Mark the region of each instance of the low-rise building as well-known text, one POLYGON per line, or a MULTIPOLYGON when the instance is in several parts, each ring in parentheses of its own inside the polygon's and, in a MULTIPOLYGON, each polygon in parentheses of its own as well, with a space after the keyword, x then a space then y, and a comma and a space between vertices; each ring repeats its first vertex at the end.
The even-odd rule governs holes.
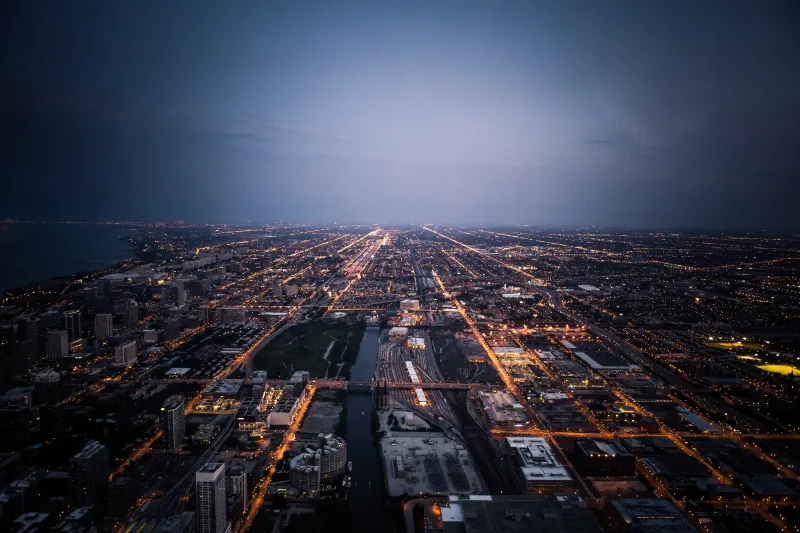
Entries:
POLYGON ((585 476, 594 477, 612 477, 635 476, 636 457, 631 453, 618 441, 592 439, 577 442, 574 446, 574 458, 573 463, 578 471, 585 476))
POLYGON ((529 494, 548 494, 573 491, 573 479, 565 467, 557 460, 551 447, 545 438, 537 437, 507 437, 506 442, 506 447, 514 462, 519 485, 522 491, 529 494))
POLYGON ((697 529, 671 502, 665 499, 653 498, 624 498, 620 499, 607 500, 606 505, 607 513, 616 531, 642 533, 670 531, 680 531, 686 533, 697 533, 697 529))
POLYGON ((400 340, 408 335, 408 328, 404 327, 394 327, 389 330, 389 340, 400 340))
POLYGON ((268 427, 277 426, 289 426, 294 418, 300 405, 300 397, 294 396, 289 396, 287 397, 281 397, 275 404, 267 417, 268 427))
POLYGON ((239 379, 219 379, 208 385, 201 393, 203 397, 214 397, 237 398, 241 391, 243 384, 243 380, 239 379))
POLYGON ((400 301, 400 310, 405 311, 414 311, 420 309, 420 304, 419 300, 413 299, 408 299, 400 301))
POLYGON ((528 496, 476 495, 460 498, 452 494, 446 503, 435 504, 435 511, 430 518, 433 530, 448 533, 469 533, 473 532, 500 533, 538 533, 558 531, 566 533, 601 533, 603 529, 592 512, 578 497, 570 498, 559 497, 555 500, 545 500, 528 496))
POLYGON ((481 391, 478 395, 482 405, 491 423, 497 426, 518 426, 530 423, 523 407, 512 394, 503 391, 499 392, 485 392, 481 391))
POLYGON ((426 346, 425 341, 423 337, 409 337, 407 340, 407 344, 409 348, 414 349, 420 349, 424 350, 426 346))

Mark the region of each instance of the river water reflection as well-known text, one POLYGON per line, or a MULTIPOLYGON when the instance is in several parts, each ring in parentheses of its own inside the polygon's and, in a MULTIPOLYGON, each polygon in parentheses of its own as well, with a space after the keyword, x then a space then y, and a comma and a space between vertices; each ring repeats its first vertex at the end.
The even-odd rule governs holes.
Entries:
MULTIPOLYGON (((373 408, 372 395, 353 392, 347 396, 347 433, 346 438, 349 459, 353 462, 352 483, 348 496, 351 513, 352 531, 357 532, 373 532, 390 531, 389 515, 383 485, 383 475, 377 452, 372 442, 372 434, 370 421, 373 408)), ((362 339, 356 362, 351 371, 350 381, 369 381, 373 378, 376 366, 380 333, 379 329, 367 328, 362 339)))

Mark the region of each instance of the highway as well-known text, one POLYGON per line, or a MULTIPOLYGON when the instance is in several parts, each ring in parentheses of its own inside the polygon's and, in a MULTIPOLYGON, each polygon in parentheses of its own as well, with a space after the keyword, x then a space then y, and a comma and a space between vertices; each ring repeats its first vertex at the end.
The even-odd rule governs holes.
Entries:
POLYGON ((375 230, 364 237, 375 237, 373 242, 369 243, 362 252, 359 253, 343 270, 346 276, 350 279, 345 288, 337 293, 330 303, 326 311, 327 314, 334 310, 336 303, 340 300, 343 295, 347 293, 353 284, 359 279, 361 274, 372 259, 374 255, 383 243, 384 239, 380 235, 380 230, 375 230))

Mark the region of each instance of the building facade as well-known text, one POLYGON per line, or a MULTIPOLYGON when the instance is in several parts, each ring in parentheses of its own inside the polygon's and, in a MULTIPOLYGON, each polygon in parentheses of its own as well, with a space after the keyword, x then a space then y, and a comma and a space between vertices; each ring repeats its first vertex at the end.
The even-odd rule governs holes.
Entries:
POLYGON ((68 338, 68 342, 72 343, 82 338, 81 314, 79 310, 66 311, 63 316, 64 322, 64 328, 67 333, 68 338))
POLYGON ((164 403, 161 409, 162 430, 166 449, 173 451, 180 449, 185 436, 185 423, 184 400, 183 395, 177 394, 168 398, 164 403))
POLYGON ((545 438, 537 437, 508 437, 506 441, 507 451, 514 461, 519 485, 522 491, 527 494, 549 494, 573 491, 573 479, 565 467, 557 460, 551 447, 545 438))
POLYGON ((52 330, 47 332, 46 353, 48 360, 55 361, 61 360, 61 359, 69 354, 69 345, 67 332, 62 330, 52 330))
POLYGON ((112 336, 113 322, 112 314, 102 313, 95 316, 95 336, 98 340, 107 341, 112 336))
POLYGON ((247 320, 246 313, 246 309, 242 307, 223 307, 222 310, 222 323, 232 325, 245 324, 247 320))
POLYGON ((305 452, 292 459, 290 479, 293 487, 305 492, 318 492, 323 489, 329 484, 335 484, 335 480, 345 472, 347 461, 347 450, 345 441, 331 434, 327 435, 319 434, 316 448, 306 448, 305 452))
POLYGON ((208 463, 196 472, 195 497, 196 499, 197 533, 224 533, 226 529, 226 512, 225 467, 224 463, 208 463))
POLYGON ((134 330, 138 328, 139 321, 138 310, 138 303, 134 300, 130 300, 125 304, 124 315, 124 327, 129 330, 134 330))
POLYGON ((114 348, 114 362, 118 365, 129 365, 137 361, 137 346, 135 341, 130 341, 114 348))
POLYGON ((70 462, 74 499, 77 505, 84 506, 102 503, 106 496, 110 471, 110 456, 107 448, 98 441, 93 440, 87 442, 83 449, 74 456, 70 462))

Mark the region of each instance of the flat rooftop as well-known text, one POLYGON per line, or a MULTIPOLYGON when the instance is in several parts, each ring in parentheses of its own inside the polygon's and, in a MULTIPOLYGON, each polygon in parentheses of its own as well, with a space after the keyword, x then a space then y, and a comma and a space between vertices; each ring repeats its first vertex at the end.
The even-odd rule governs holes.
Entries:
POLYGON ((220 379, 210 384, 202 393, 204 395, 238 395, 243 385, 243 380, 239 379, 220 379))
POLYGON ((574 354, 588 364, 592 369, 599 370, 640 370, 640 367, 624 360, 620 357, 609 352, 601 351, 591 351, 588 353, 584 351, 576 351, 574 354))
MULTIPOLYGON (((401 436, 394 434, 381 439, 380 447, 385 469, 388 491, 391 496, 400 496, 404 494, 427 494, 432 495, 455 494, 474 494, 483 492, 482 482, 467 450, 459 443, 438 433, 415 432, 414 436, 401 436), (398 476, 397 464, 403 465, 404 472, 398 476)), ((358 468, 358 461, 354 460, 354 467, 358 468)))
POLYGON ((462 522, 466 533, 548 533, 552 532, 587 533, 600 533, 604 531, 589 509, 575 503, 527 498, 522 496, 474 496, 441 506, 443 521, 451 524, 462 522))
POLYGON ((526 481, 543 481, 572 480, 571 476, 565 467, 557 461, 550 445, 545 438, 537 437, 508 437, 506 440, 509 446, 516 451, 516 457, 519 468, 526 481))
POLYGON ((650 531, 675 531, 679 530, 688 533, 694 533, 698 531, 686 517, 668 500, 656 498, 624 498, 610 501, 611 508, 630 526, 631 530, 643 533, 650 531))
POLYGON ((289 413, 295 406, 300 399, 297 397, 284 397, 279 399, 273 407, 272 411, 279 413, 289 413))
POLYGON ((609 456, 613 457, 620 456, 631 456, 632 454, 626 449, 624 447, 621 442, 592 439, 577 442, 575 445, 580 447, 587 453, 593 455, 609 456))
POLYGON ((483 403, 492 422, 499 423, 524 423, 528 421, 523 407, 516 399, 513 395, 507 392, 480 392, 479 395, 483 403))

